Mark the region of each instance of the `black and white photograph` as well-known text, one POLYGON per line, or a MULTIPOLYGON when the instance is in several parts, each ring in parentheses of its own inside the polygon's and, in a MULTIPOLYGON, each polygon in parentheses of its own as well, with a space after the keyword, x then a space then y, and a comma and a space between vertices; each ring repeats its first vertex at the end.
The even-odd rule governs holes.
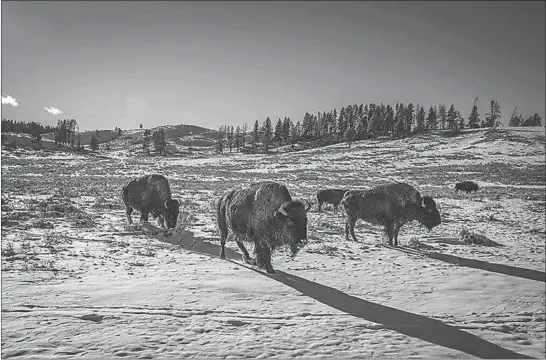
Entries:
POLYGON ((546 355, 546 124, 546 1, 45 1, 1 0, 1 359, 440 359, 544 359, 546 355))

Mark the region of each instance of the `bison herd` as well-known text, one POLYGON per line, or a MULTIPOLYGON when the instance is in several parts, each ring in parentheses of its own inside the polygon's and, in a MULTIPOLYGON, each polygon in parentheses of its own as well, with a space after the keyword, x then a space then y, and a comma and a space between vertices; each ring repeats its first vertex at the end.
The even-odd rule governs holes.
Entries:
MULTIPOLYGON (((271 181, 262 181, 241 189, 232 189, 221 196, 216 203, 216 217, 221 246, 220 258, 225 259, 225 245, 228 238, 233 239, 241 251, 245 262, 263 269, 268 273, 274 273, 271 263, 271 254, 277 247, 288 246, 291 252, 291 256, 295 256, 307 243, 307 215, 312 205, 305 199, 293 199, 288 190, 284 185, 271 181), (244 245, 244 242, 254 243, 254 257, 251 257, 244 245)), ((405 183, 395 182, 376 186, 367 190, 328 189, 318 191, 316 195, 319 213, 325 203, 332 204, 336 213, 339 205, 343 206, 346 214, 345 237, 349 241, 349 233, 355 242, 354 228, 357 220, 360 219, 369 223, 383 226, 391 246, 398 246, 398 232, 404 224, 416 220, 430 230, 441 224, 441 217, 433 197, 423 196, 412 186, 405 183)), ((135 210, 140 211, 141 221, 147 221, 150 213, 156 218, 163 229, 175 228, 181 201, 172 198, 168 181, 163 175, 148 175, 126 182, 122 189, 122 196, 126 209, 128 223, 132 224, 131 213, 135 210)), ((470 181, 455 184, 455 189, 469 192, 478 190, 478 185, 470 181)))

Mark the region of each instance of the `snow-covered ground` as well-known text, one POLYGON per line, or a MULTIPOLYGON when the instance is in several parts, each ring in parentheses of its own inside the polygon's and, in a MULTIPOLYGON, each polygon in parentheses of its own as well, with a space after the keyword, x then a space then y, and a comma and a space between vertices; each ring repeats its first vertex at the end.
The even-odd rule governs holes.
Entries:
POLYGON ((294 357, 361 358, 502 358, 545 357, 545 150, 544 129, 473 131, 454 139, 430 135, 395 141, 364 140, 349 148, 343 144, 291 153, 264 155, 234 154, 169 158, 132 157, 121 154, 99 157, 41 153, 33 151, 2 152, 2 358, 44 359, 49 358, 246 358, 294 357), (281 249, 272 256, 276 274, 269 275, 241 263, 237 245, 229 242, 228 261, 218 259, 220 250, 212 204, 225 190, 265 179, 283 182, 294 196, 314 201, 316 191, 327 187, 366 188, 391 180, 405 181, 435 198, 444 222, 430 233, 412 222, 401 229, 401 248, 388 248, 379 227, 358 221, 355 233, 359 243, 345 241, 343 210, 335 216, 330 209, 318 214, 315 206, 309 214, 309 244, 293 260, 281 249), (127 226, 120 194, 121 186, 128 178, 155 172, 168 176, 175 196, 183 201, 177 229, 167 233, 159 232, 155 222, 127 226), (477 181, 481 190, 470 195, 454 192, 454 183, 465 179, 477 181), (486 237, 483 245, 469 245, 459 239, 462 228, 486 237))

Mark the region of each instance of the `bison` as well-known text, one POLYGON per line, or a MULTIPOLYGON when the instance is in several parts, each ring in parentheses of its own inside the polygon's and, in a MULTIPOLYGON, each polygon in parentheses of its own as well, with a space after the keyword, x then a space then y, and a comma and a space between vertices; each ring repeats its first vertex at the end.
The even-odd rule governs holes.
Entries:
POLYGON ((221 239, 221 249, 220 258, 225 259, 225 244, 228 236, 234 239, 241 251, 245 262, 263 269, 270 273, 274 273, 271 263, 271 254, 278 246, 289 245, 292 257, 307 244, 307 213, 311 206, 308 202, 294 201, 286 187, 278 183, 270 181, 266 181, 252 184, 244 189, 230 191, 221 196, 217 203, 217 221, 221 239), (244 246, 243 241, 253 242, 255 259, 252 259, 244 246))
POLYGON ((410 185, 405 183, 387 183, 389 184, 380 185, 366 191, 352 191, 347 193, 342 200, 347 216, 345 231, 346 240, 349 240, 349 231, 355 241, 354 227, 357 220, 361 219, 372 224, 383 225, 386 233, 389 239, 389 244, 394 246, 398 245, 398 234, 401 227, 408 222, 415 220, 418 221, 430 230, 441 223, 441 217, 435 202, 431 197, 427 196, 422 197, 416 189, 410 185))
POLYGON ((318 211, 321 212, 322 210, 322 204, 327 203, 334 205, 334 213, 337 213, 337 208, 342 200, 344 195, 348 190, 344 189, 327 189, 318 191, 316 195, 318 203, 318 211))
POLYGON ((458 192, 459 190, 464 191, 467 193, 471 193, 472 191, 477 192, 478 190, 478 184, 475 183, 471 181, 463 181, 465 182, 460 182, 455 184, 455 192, 458 192))
POLYGON ((160 225, 165 230, 165 221, 168 229, 176 227, 180 204, 179 200, 172 199, 172 195, 168 181, 165 177, 161 175, 154 174, 144 176, 137 179, 130 180, 126 182, 122 189, 122 196, 126 209, 128 223, 132 225, 132 220, 131 216, 133 209, 140 211, 141 215, 140 221, 148 221, 149 212, 157 219, 160 225))

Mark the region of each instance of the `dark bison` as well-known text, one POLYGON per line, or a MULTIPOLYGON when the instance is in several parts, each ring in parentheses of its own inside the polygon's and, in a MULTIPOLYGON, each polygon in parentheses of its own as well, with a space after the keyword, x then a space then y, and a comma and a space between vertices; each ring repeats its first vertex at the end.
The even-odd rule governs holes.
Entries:
POLYGON ((354 232, 354 227, 357 220, 361 219, 372 224, 383 225, 389 240, 389 245, 398 245, 398 236, 399 230, 405 223, 416 220, 425 226, 430 230, 441 223, 441 218, 435 202, 431 197, 427 196, 422 197, 418 191, 409 184, 401 183, 391 183, 380 185, 366 191, 351 191, 346 194, 342 200, 347 216, 345 231, 346 239, 349 240, 349 231, 354 241, 357 241, 354 232))
POLYGON ((322 205, 325 203, 332 204, 334 207, 334 213, 337 213, 337 208, 342 200, 344 195, 347 190, 345 189, 327 189, 318 191, 316 195, 318 203, 318 211, 321 212, 322 210, 322 205))
POLYGON ((167 228, 175 228, 179 212, 180 201, 173 199, 168 181, 163 175, 147 175, 140 178, 128 181, 122 188, 122 196, 126 209, 128 223, 132 225, 131 213, 135 210, 140 211, 141 215, 140 221, 148 221, 149 212, 156 218, 163 229, 166 221, 167 228))
POLYGON ((307 242, 307 213, 311 206, 307 201, 305 205, 300 201, 293 201, 286 187, 278 183, 266 181, 253 184, 247 188, 239 190, 232 190, 221 196, 217 204, 217 219, 221 240, 221 249, 220 258, 225 259, 225 245, 228 235, 234 239, 242 252, 244 261, 264 269, 269 273, 274 273, 271 263, 271 254, 274 249, 283 245, 289 245, 293 257, 307 242), (255 260, 251 258, 242 241, 254 242, 255 260))
POLYGON ((478 184, 475 183, 471 181, 463 181, 465 182, 460 182, 455 184, 455 191, 458 192, 459 190, 464 191, 468 193, 471 193, 473 190, 474 192, 478 191, 478 184))

